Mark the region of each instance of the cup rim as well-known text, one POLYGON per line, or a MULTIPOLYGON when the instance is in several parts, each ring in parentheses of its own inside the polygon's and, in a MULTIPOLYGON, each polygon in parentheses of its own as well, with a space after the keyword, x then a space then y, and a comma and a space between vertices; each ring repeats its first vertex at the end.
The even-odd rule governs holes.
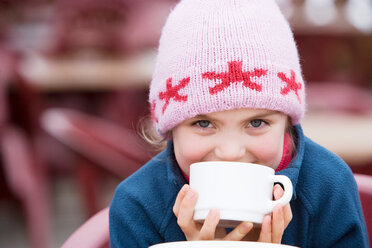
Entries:
POLYGON ((273 248, 279 247, 282 248, 298 248, 297 246, 293 246, 284 244, 280 244, 266 243, 261 242, 241 241, 226 241, 207 240, 203 241, 179 241, 159 244, 153 245, 148 248, 158 248, 163 247, 161 248, 172 247, 177 247, 175 246, 183 247, 187 246, 188 247, 206 247, 204 248, 211 247, 238 247, 245 248, 252 247, 273 248))
POLYGON ((192 166, 193 167, 194 167, 198 165, 208 166, 209 165, 221 165, 230 164, 230 166, 246 166, 248 165, 256 168, 269 170, 270 172, 274 172, 276 171, 272 168, 271 167, 255 163, 242 162, 232 161, 202 161, 204 162, 200 162, 192 163, 190 166, 190 170, 192 166))

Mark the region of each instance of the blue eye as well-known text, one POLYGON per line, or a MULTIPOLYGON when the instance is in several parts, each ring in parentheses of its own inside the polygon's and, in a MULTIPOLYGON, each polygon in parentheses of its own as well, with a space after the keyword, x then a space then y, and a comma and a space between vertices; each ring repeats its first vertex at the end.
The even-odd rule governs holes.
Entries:
POLYGON ((254 119, 256 120, 252 120, 250 123, 250 127, 251 126, 255 128, 257 128, 261 126, 264 122, 263 120, 259 119, 254 119))
POLYGON ((195 123, 195 124, 202 128, 206 128, 209 127, 210 124, 211 126, 211 122, 206 120, 200 120, 196 122, 195 123))

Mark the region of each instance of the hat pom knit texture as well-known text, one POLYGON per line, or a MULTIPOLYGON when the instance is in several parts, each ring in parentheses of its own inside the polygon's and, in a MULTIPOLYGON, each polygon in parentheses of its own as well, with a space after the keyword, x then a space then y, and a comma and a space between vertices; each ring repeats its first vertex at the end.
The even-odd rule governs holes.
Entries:
POLYGON ((182 0, 171 12, 162 31, 154 73, 150 88, 149 100, 151 105, 152 117, 155 127, 160 134, 164 134, 185 120, 199 115, 220 111, 241 108, 267 109, 282 112, 290 116, 293 125, 299 123, 305 113, 305 87, 297 50, 292 31, 274 0, 182 0))

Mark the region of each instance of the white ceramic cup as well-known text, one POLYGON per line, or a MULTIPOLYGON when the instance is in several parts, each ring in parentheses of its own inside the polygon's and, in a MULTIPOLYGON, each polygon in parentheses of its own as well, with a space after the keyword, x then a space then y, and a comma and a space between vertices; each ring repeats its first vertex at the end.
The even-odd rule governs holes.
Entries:
POLYGON ((220 219, 219 226, 224 227, 234 227, 243 221, 249 221, 257 225, 261 224, 265 215, 271 213, 277 204, 286 205, 291 199, 293 191, 291 180, 287 177, 282 175, 275 175, 274 169, 266 166, 256 164, 239 162, 217 161, 201 162, 192 164, 190 168, 190 187, 198 192, 198 199, 194 211, 194 220, 202 223, 207 216, 210 209, 214 208, 219 210, 220 214, 220 219), (284 195, 278 200, 272 200, 274 183, 281 183, 284 187, 284 195))
POLYGON ((287 245, 268 243, 258 242, 236 241, 182 241, 178 242, 172 242, 159 244, 151 246, 149 247, 152 248, 295 248, 297 247, 287 245))

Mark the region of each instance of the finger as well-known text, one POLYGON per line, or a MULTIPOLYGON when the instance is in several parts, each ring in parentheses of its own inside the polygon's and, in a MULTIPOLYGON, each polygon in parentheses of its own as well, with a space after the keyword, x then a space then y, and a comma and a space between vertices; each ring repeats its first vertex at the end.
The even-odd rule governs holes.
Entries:
POLYGON ((261 230, 258 242, 264 242, 271 243, 271 217, 270 215, 266 215, 263 220, 261 228, 261 230))
POLYGON ((217 209, 211 209, 208 214, 200 231, 200 237, 199 235, 200 240, 213 240, 215 237, 216 228, 220 219, 219 212, 217 209))
POLYGON ((274 209, 273 211, 272 220, 272 229, 271 242, 274 243, 280 243, 281 241, 284 230, 284 224, 285 226, 284 219, 283 208, 281 205, 277 205, 274 209))
POLYGON ((288 224, 289 224, 293 217, 290 205, 289 203, 287 204, 283 207, 284 223, 284 229, 287 228, 288 224))
POLYGON ((274 187, 273 193, 274 195, 274 199, 277 200, 281 198, 283 196, 284 192, 283 188, 278 184, 277 183, 274 187))
POLYGON ((191 189, 189 189, 180 205, 178 216, 177 223, 180 227, 184 233, 188 240, 194 240, 198 237, 199 231, 196 224, 193 220, 193 217, 194 209, 197 199, 197 192, 191 189))
MULTIPOLYGON (((286 228, 292 219, 292 213, 291 208, 289 203, 285 205, 283 209, 284 221, 284 229, 286 228)), ((281 186, 277 184, 274 188, 274 196, 275 200, 277 200, 281 198, 283 196, 284 192, 284 191, 281 186)))
POLYGON ((253 227, 253 223, 244 221, 240 224, 233 230, 227 235, 225 236, 224 240, 228 240, 239 241, 243 239, 252 229, 253 227))
POLYGON ((189 185, 185 184, 181 189, 178 194, 174 205, 173 207, 173 211, 176 217, 178 217, 178 214, 181 203, 183 200, 186 194, 189 189, 189 185))

